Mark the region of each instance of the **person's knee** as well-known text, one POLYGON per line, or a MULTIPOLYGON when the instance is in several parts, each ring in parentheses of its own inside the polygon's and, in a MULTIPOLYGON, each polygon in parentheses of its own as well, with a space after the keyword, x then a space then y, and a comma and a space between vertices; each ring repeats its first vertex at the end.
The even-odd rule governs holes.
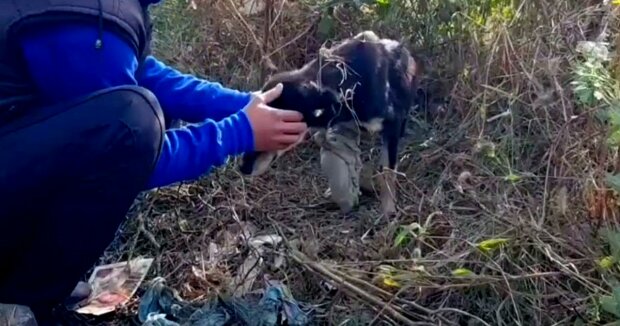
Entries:
POLYGON ((150 125, 157 125, 158 130, 163 130, 163 126, 165 125, 165 118, 157 97, 149 90, 142 87, 130 85, 126 85, 122 86, 112 87, 90 95, 95 98, 98 95, 102 95, 105 97, 111 98, 111 101, 120 100, 129 104, 126 108, 139 115, 143 118, 149 121, 145 121, 150 125))
POLYGON ((110 148, 104 152, 99 151, 99 155, 104 155, 101 161, 96 163, 100 169, 112 170, 128 177, 127 182, 143 183, 147 181, 159 158, 164 138, 165 126, 164 115, 156 96, 145 88, 134 86, 118 86, 95 92, 86 97, 82 105, 85 110, 80 115, 91 114, 93 120, 86 123, 91 127, 85 127, 92 136, 92 146, 99 148, 110 148), (107 126, 105 131, 98 128, 93 129, 93 125, 107 126))

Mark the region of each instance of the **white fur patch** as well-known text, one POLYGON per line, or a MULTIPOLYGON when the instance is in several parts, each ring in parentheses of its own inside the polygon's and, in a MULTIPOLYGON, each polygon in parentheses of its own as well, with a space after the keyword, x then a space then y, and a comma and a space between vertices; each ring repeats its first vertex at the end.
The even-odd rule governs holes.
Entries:
POLYGON ((367 122, 361 122, 360 124, 371 133, 375 133, 381 131, 383 128, 383 118, 374 118, 367 122))
POLYGON ((262 174, 268 170, 271 165, 271 163, 275 160, 277 156, 277 152, 265 152, 258 156, 258 157, 254 163, 251 175, 253 176, 257 176, 262 174))
POLYGON ((274 162, 285 153, 292 149, 299 144, 304 140, 306 135, 309 131, 307 129, 306 133, 302 134, 298 140, 287 148, 273 152, 265 152, 260 154, 254 163, 251 175, 253 176, 257 176, 262 174, 268 170, 273 162, 274 162))
POLYGON ((356 35, 354 38, 355 39, 373 42, 377 42, 380 41, 380 38, 372 31, 367 30, 369 31, 364 31, 356 35))
POLYGON ((399 42, 394 40, 388 39, 381 39, 380 42, 388 52, 393 52, 400 44, 399 42))
POLYGON ((319 87, 317 83, 313 80, 311 80, 308 82, 310 86, 314 88, 319 89, 319 87))

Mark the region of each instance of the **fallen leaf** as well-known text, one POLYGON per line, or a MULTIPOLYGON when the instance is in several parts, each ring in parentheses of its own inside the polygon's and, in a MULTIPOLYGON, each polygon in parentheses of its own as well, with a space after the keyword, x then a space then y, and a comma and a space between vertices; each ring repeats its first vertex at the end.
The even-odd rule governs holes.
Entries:
POLYGON ((510 174, 504 177, 504 180, 511 182, 511 183, 515 183, 521 180, 521 176, 517 175, 513 173, 510 173, 510 174))
POLYGON ((455 276, 459 277, 472 276, 476 274, 471 271, 471 270, 464 268, 458 268, 452 271, 452 275, 455 276))
POLYGON ((383 278, 383 284, 390 287, 400 288, 401 286, 399 283, 392 278, 388 276, 383 278))
POLYGON ((599 267, 600 267, 606 270, 612 268, 614 264, 614 261, 612 256, 608 256, 599 260, 598 263, 599 267))
POLYGON ((494 238, 492 239, 484 240, 477 245, 477 248, 487 253, 501 247, 507 243, 509 239, 503 238, 494 238))

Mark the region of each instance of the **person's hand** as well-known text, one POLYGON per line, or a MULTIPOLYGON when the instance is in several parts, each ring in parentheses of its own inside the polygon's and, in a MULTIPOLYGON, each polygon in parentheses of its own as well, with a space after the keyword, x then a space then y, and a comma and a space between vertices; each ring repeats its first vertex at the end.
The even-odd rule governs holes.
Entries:
POLYGON ((292 146, 299 141, 305 136, 307 129, 306 123, 302 121, 304 116, 299 112, 290 110, 282 110, 273 108, 267 105, 280 96, 283 88, 282 84, 278 84, 273 88, 265 92, 258 92, 254 93, 251 101, 244 109, 250 121, 254 136, 256 151, 268 151, 283 150, 292 146))

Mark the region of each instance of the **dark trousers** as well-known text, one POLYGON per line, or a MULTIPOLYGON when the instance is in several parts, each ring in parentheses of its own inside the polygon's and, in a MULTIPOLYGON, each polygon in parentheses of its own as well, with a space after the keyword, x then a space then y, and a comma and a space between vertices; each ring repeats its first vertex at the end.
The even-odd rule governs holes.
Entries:
POLYGON ((30 109, 21 115, 0 123, 0 303, 29 305, 39 320, 46 320, 51 307, 65 300, 80 279, 95 263, 113 239, 118 228, 138 193, 143 190, 159 157, 165 127, 163 115, 155 96, 143 88, 123 86, 104 90, 64 104, 51 107, 30 109))

